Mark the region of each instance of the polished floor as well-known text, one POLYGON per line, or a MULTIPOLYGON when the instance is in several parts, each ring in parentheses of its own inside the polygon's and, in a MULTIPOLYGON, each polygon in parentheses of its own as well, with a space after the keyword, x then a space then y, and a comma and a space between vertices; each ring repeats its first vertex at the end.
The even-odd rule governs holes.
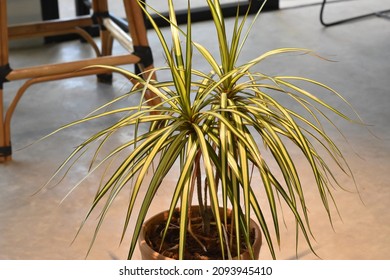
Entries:
MULTIPOLYGON (((313 179, 305 175, 303 181, 309 201, 310 217, 315 237, 314 248, 321 259, 390 259, 390 109, 390 20, 374 17, 325 29, 318 21, 319 5, 296 9, 289 9, 263 13, 255 24, 242 55, 243 62, 271 49, 282 47, 303 47, 312 49, 334 62, 329 62, 312 57, 291 55, 271 59, 258 66, 258 70, 271 74, 304 75, 324 82, 334 87, 354 106, 369 127, 364 127, 341 121, 335 120, 348 142, 335 131, 330 131, 345 154, 355 175, 360 197, 355 192, 353 181, 340 175, 342 184, 347 191, 337 190, 335 196, 341 217, 335 215, 332 227, 319 203, 319 199, 311 187, 313 179)), ((84 259, 88 250, 97 217, 95 213, 74 241, 76 233, 87 211, 99 181, 99 174, 90 177, 81 185, 64 198, 85 174, 88 166, 78 166, 61 184, 36 192, 47 181, 67 154, 92 131, 106 124, 97 122, 88 127, 84 126, 73 128, 38 143, 34 142, 62 125, 81 117, 100 105, 127 91, 130 86, 126 80, 119 76, 115 76, 113 85, 101 84, 92 76, 37 85, 31 87, 21 101, 15 113, 12 124, 13 160, 0 165, 0 259, 84 259)), ((118 200, 103 227, 86 259, 126 259, 127 236, 119 245, 127 196, 123 195, 118 200)), ((44 47, 17 48, 11 51, 11 66, 15 68, 42 63, 70 60, 94 55, 89 46, 73 41, 44 47)), ((295 244, 295 225, 287 214, 285 218, 286 227, 282 227, 282 241, 277 253, 278 259, 319 259, 307 247, 302 238, 296 251, 295 244)), ((193 33, 196 40, 215 51, 218 47, 210 34, 212 27, 208 22, 194 24, 193 33)), ((150 215, 164 209, 169 202, 170 181, 174 179, 173 175, 158 194, 150 215)), ((365 1, 351 12, 357 13, 390 8, 388 0, 365 1)), ((344 18, 349 6, 348 1, 331 6, 327 15, 328 20, 344 18)), ((153 31, 148 32, 157 67, 164 64, 164 59, 153 31)), ((5 84, 5 106, 9 103, 22 81, 5 84)), ((267 248, 263 246, 260 257, 264 259, 271 258, 267 248)), ((204 67, 198 59, 195 67, 204 67)), ((114 52, 123 51, 117 45, 114 52)), ((140 259, 137 251, 133 259, 140 259)), ((228 28, 234 23, 229 18, 228 28)), ((334 97, 327 97, 331 103, 334 97)))

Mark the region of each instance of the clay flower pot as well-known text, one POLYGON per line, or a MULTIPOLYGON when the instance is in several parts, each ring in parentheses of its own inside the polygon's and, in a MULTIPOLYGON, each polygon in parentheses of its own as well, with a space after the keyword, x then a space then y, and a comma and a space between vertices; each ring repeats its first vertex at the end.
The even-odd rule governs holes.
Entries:
MULTIPOLYGON (((141 230, 139 238, 139 246, 141 254, 143 260, 176 260, 166 256, 154 250, 148 243, 149 237, 150 232, 157 227, 162 223, 165 223, 168 217, 168 211, 164 211, 157 214, 145 221, 141 230)), ((251 219, 251 226, 254 232, 254 238, 253 245, 254 255, 255 259, 258 259, 262 242, 261 231, 258 225, 251 219)), ((240 259, 245 260, 251 260, 248 250, 240 255, 240 259)), ((196 206, 192 206, 192 212, 198 213, 200 207, 196 206)), ((237 260, 237 257, 233 258, 237 260)))

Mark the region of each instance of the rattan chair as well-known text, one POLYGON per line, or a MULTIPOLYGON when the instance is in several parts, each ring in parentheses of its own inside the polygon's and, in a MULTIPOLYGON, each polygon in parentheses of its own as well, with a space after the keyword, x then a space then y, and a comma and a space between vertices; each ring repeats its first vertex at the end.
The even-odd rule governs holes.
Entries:
MULTIPOLYGON (((88 75, 107 75, 106 70, 93 68, 83 69, 88 66, 100 64, 114 66, 128 64, 136 64, 142 71, 153 67, 153 60, 147 37, 142 10, 136 0, 124 0, 123 4, 126 16, 129 32, 125 32, 110 14, 108 7, 107 0, 92 0, 92 15, 78 16, 71 19, 45 21, 34 23, 11 26, 7 26, 7 0, 0 0, 0 163, 11 159, 12 152, 11 143, 11 119, 16 106, 26 90, 33 84, 50 81, 88 75), (18 69, 13 69, 9 62, 9 40, 29 37, 62 35, 76 33, 92 46, 96 53, 96 57, 88 59, 56 64, 40 65, 18 69), (16 80, 27 80, 19 89, 11 103, 5 108, 3 96, 3 83, 16 80), (101 47, 98 47, 91 35, 84 30, 87 26, 100 26, 101 47), (114 38, 129 52, 123 55, 112 55, 112 48, 114 38)), ((155 100, 147 96, 152 104, 155 100)))

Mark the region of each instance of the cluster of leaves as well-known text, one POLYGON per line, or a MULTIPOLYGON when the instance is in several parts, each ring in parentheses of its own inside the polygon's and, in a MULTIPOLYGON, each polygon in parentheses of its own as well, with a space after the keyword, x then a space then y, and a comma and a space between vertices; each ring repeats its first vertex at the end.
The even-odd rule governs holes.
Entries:
POLYGON ((214 56, 207 48, 193 41, 190 7, 185 31, 177 25, 173 0, 168 0, 170 29, 170 39, 168 41, 145 8, 141 5, 153 25, 160 42, 168 65, 145 72, 141 77, 119 68, 109 68, 132 79, 136 83, 132 91, 106 104, 85 118, 65 126, 61 129, 113 115, 121 115, 120 120, 93 135, 78 146, 61 167, 78 158, 92 143, 99 142, 92 163, 109 139, 122 129, 134 128, 134 137, 115 147, 91 168, 91 172, 103 164, 112 162, 121 155, 122 160, 106 178, 100 187, 88 215, 102 202, 103 206, 95 237, 110 207, 119 193, 131 182, 131 191, 123 234, 128 231, 131 217, 136 214, 135 227, 131 229, 133 235, 128 258, 133 254, 142 225, 158 190, 169 173, 178 164, 180 174, 175 186, 171 186, 171 199, 168 222, 177 207, 181 209, 180 218, 179 258, 183 258, 185 250, 185 239, 191 227, 189 216, 195 190, 201 209, 211 208, 220 240, 222 248, 222 258, 230 258, 229 244, 233 242, 239 249, 244 242, 251 249, 249 234, 250 217, 256 217, 272 255, 276 257, 270 229, 271 225, 279 243, 280 238, 278 200, 282 201, 295 217, 297 228, 297 237, 300 231, 311 248, 311 233, 306 201, 298 169, 285 142, 292 143, 305 157, 313 175, 325 209, 330 217, 330 204, 333 200, 330 187, 331 182, 337 183, 330 168, 316 147, 319 146, 345 173, 349 171, 341 152, 325 132, 320 118, 334 125, 327 116, 328 112, 350 121, 347 116, 316 96, 312 91, 306 90, 296 84, 308 84, 335 95, 349 105, 337 92, 322 83, 307 78, 294 76, 271 76, 251 70, 265 59, 282 53, 315 54, 308 49, 284 48, 269 51, 248 62, 238 65, 239 57, 254 21, 246 28, 249 16, 236 17, 232 31, 227 30, 219 1, 205 0, 211 12, 219 46, 218 56, 214 56), (159 102, 155 105, 142 101, 136 106, 123 107, 110 110, 111 105, 129 97, 142 96, 151 92, 159 102), (198 51, 210 68, 208 73, 193 68, 193 51, 198 51), (298 104, 309 118, 284 105, 274 96, 286 97, 298 104), (234 224, 231 228, 237 240, 226 240, 227 209, 231 209, 234 224), (155 72, 169 71, 173 79, 166 81, 153 80, 155 72), (272 169, 264 156, 266 149, 271 155, 278 168, 272 169), (261 198, 255 193, 258 188, 263 188, 267 204, 259 203, 261 198), (260 176, 261 182, 253 182, 253 172, 260 176), (271 224, 264 215, 267 210, 272 214, 271 224), (147 183, 148 172, 153 168, 153 176, 147 183), (135 210, 137 198, 141 200, 141 207, 135 210), (147 182, 146 192, 140 191, 147 182), (224 209, 220 215, 219 207, 224 209))

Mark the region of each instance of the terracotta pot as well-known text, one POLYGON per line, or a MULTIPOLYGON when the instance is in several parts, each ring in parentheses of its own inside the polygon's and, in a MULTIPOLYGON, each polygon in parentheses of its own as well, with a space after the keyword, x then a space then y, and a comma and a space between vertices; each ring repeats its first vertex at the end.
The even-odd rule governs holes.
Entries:
MULTIPOLYGON (((139 244, 141 255, 143 260, 175 260, 165 256, 153 250, 148 244, 145 237, 146 235, 154 225, 159 224, 163 221, 166 221, 168 217, 168 211, 164 211, 157 214, 144 222, 143 226, 140 233, 139 240, 139 244)), ((255 232, 254 243, 253 242, 254 258, 258 259, 262 242, 261 231, 259 227, 256 222, 251 219, 251 225, 255 232)), ((241 254, 241 259, 245 260, 249 260, 250 258, 249 252, 245 252, 241 254)), ((199 207, 194 205, 192 211, 198 211, 199 207)))

